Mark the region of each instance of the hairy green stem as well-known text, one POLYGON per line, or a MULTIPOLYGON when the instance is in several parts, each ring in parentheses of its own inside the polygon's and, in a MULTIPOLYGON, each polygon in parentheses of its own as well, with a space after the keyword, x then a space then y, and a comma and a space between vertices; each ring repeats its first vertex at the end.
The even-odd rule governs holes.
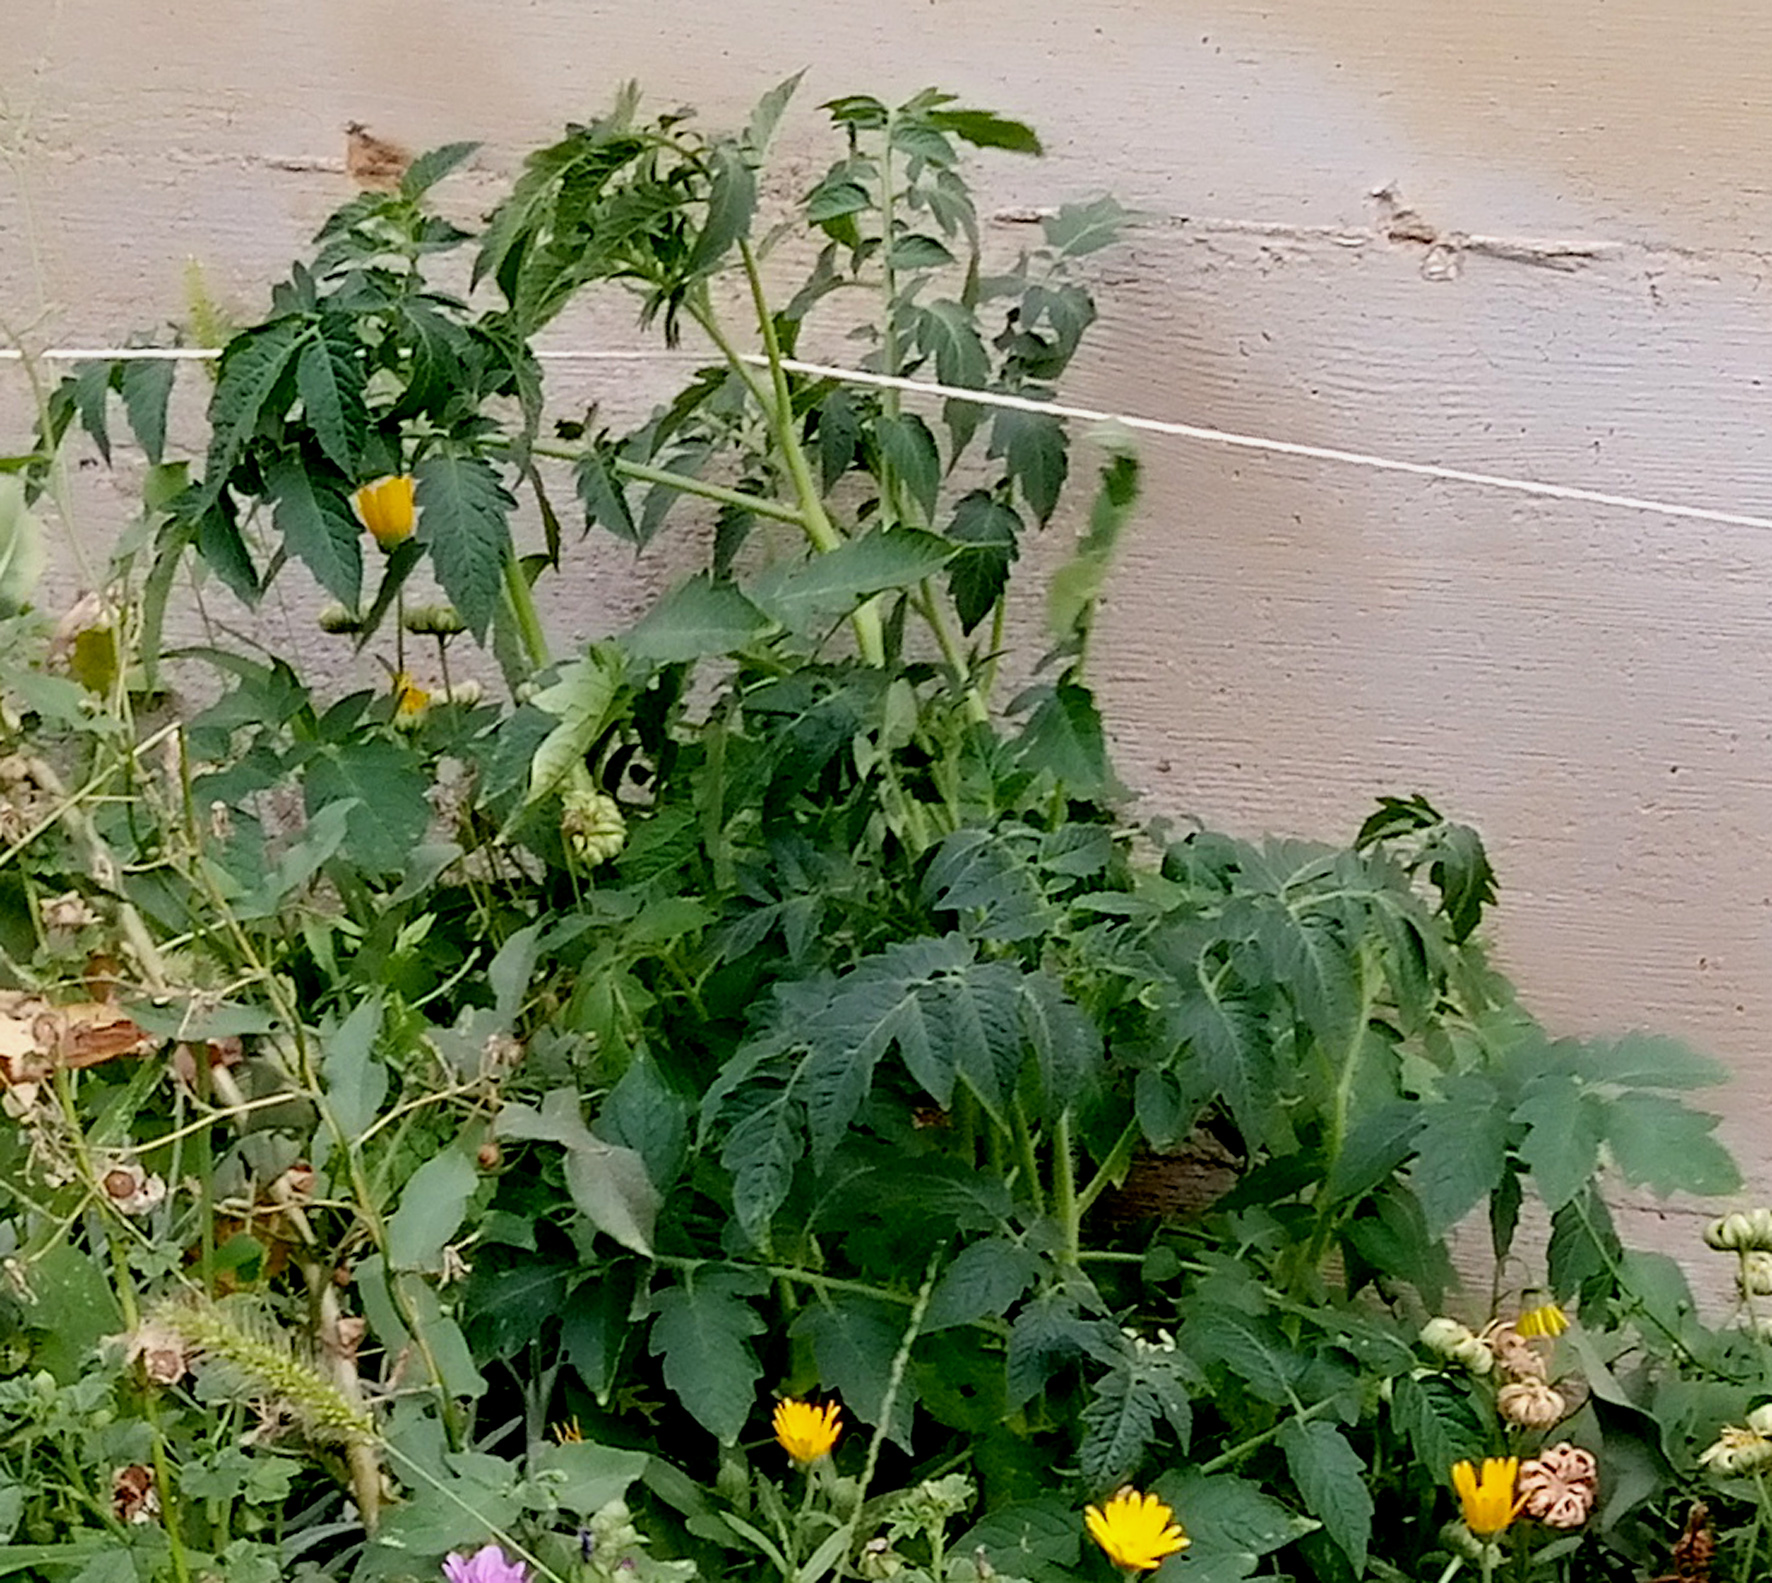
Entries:
POLYGON ((1290 1421, 1306 1422, 1330 1410, 1332 1402, 1326 1399, 1307 1406, 1297 1406, 1295 1398, 1296 1411, 1291 1419, 1284 1419, 1267 1429, 1248 1438, 1199 1466, 1197 1472, 1202 1478, 1223 1471, 1233 1465, 1244 1456, 1276 1439, 1290 1421))
POLYGON ((529 661, 537 671, 544 669, 551 663, 551 653, 527 577, 515 555, 507 555, 503 569, 505 595, 529 661))
POLYGON ((1054 1213, 1058 1221, 1062 1239, 1061 1258, 1064 1263, 1074 1268, 1078 1265, 1081 1251, 1080 1226, 1081 1215, 1076 1188, 1072 1136, 1071 1111, 1067 1106, 1060 1114, 1054 1126, 1052 1171, 1054 1213))
POLYGON ((1140 1134, 1140 1124, 1135 1116, 1128 1122, 1105 1159, 1078 1196, 1077 1211, 1079 1217, 1087 1212, 1097 1199, 1125 1170, 1131 1158, 1140 1134))

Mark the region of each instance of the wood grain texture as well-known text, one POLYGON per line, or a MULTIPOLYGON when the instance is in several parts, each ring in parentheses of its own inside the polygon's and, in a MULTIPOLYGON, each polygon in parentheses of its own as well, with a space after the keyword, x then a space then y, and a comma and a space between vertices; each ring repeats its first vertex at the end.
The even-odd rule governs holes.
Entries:
MULTIPOLYGON (((933 81, 1039 125, 1049 158, 984 162, 984 208, 1047 204, 1111 188, 1151 221, 1096 269, 1105 322, 1066 393, 1092 405, 1730 509, 1772 511, 1772 315, 1767 310, 1772 12, 1754 0, 1507 0, 1460 7, 1406 1, 882 0, 863 8, 790 0, 536 0, 525 7, 415 0, 252 7, 202 0, 9 0, 9 56, 0 66, 0 310, 37 340, 106 339, 177 316, 186 257, 247 314, 349 185, 337 164, 348 119, 414 147, 470 136, 487 145, 447 197, 468 218, 493 200, 521 150, 598 107, 624 76, 730 124, 770 82, 812 63, 785 137, 784 191, 811 182, 828 156, 811 106, 840 91, 910 92, 933 81), (1432 279, 1425 245, 1387 240, 1369 192, 1390 181, 1435 232, 1600 242, 1594 258, 1567 269, 1455 251, 1455 278, 1432 279)), ((1235 828, 1345 838, 1377 792, 1419 790, 1485 829, 1503 878, 1497 950, 1553 1027, 1594 1032, 1652 1025, 1721 1052, 1739 1071, 1726 1128, 1763 1189, 1772 1172, 1772 536, 1149 440, 1147 498, 1116 575, 1096 666, 1126 773, 1156 810, 1235 828)), ((548 611, 562 640, 609 628, 670 572, 603 543, 548 611)), ((642 412, 671 373, 625 368, 575 375, 568 399, 642 412)), ((615 309, 560 325, 559 339, 633 345, 627 317, 615 309)), ((120 510, 114 486, 83 472, 80 497, 96 534, 120 510)), ((312 645, 300 601, 266 618, 274 643, 312 645)), ((0 421, 14 434, 25 415, 16 377, 0 370, 0 421)), ((1656 1237, 1690 1248, 1689 1226, 1671 1221, 1656 1237)), ((993 245, 1012 251, 1027 232, 999 225, 993 245)))

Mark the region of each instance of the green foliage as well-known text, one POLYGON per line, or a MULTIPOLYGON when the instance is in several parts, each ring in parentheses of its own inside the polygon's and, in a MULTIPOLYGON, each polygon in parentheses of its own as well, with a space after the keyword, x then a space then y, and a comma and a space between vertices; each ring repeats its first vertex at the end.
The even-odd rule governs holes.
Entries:
MULTIPOLYGON (((1621 1246, 1604 1192, 1729 1193, 1739 1180, 1691 1093, 1725 1074, 1670 1040, 1553 1041, 1485 961, 1480 928, 1498 887, 1480 838, 1418 796, 1385 799, 1348 846, 1166 834, 1129 816, 1087 670, 1089 638, 1140 495, 1138 461, 1113 441, 1085 468, 1047 403, 1095 319, 1087 262, 1134 218, 1110 199, 1061 206, 1022 257, 994 256, 964 177, 968 149, 1038 155, 1031 128, 939 93, 830 101, 837 154, 781 230, 755 236, 758 187, 794 78, 730 137, 641 111, 636 91, 537 153, 477 233, 428 206, 472 144, 421 155, 395 192, 352 199, 220 360, 205 458, 167 458, 168 361, 87 365, 45 400, 36 447, 0 480, 1 1053, 13 1126, 0 1141, 0 1569, 146 1578, 434 1578, 443 1553, 496 1540, 541 1578, 684 1583, 691 1573, 952 1583, 1075 1575, 1082 1505, 1130 1481, 1167 1499, 1193 1540, 1168 1576, 1449 1576, 1450 1464, 1577 1439, 1600 1456, 1607 1504, 1568 1545, 1533 1529, 1516 1554, 1586 1581, 1659 1571, 1718 1431, 1772 1391, 1745 1249, 1742 1314, 1709 1328, 1675 1266, 1621 1246), (69 658, 31 607, 40 504, 60 445, 76 424, 108 456, 112 395, 155 470, 69 658), (618 293, 708 361, 627 434, 552 414, 530 337, 585 296, 618 293), (1486 1212, 1500 1318, 1510 1316, 1529 1194, 1551 1221, 1544 1279, 1580 1324, 1540 1365, 1564 1396, 1555 1425, 1509 1418, 1507 1351, 1468 1335, 1451 1355, 1418 1339, 1455 1284, 1446 1236, 1486 1212), (686 521, 708 558, 626 626, 556 658, 531 592, 572 550, 555 503, 575 491, 584 519, 640 552, 686 521), (327 628, 395 677, 371 690, 246 650, 223 619, 192 649, 161 655, 159 633, 188 568, 250 600, 299 575, 341 602, 327 628), (1095 473, 1095 503, 1046 592, 1053 649, 1004 698, 1006 599, 1027 531, 1070 520, 1073 473, 1095 473), (1018 399, 996 410, 790 372, 806 329, 853 338, 874 370, 1018 399), (829 1463, 787 1473, 767 1429, 771 1396, 840 1401, 844 1426, 829 1463), (366 558, 355 492, 388 476, 414 481, 416 526, 366 558), (810 264, 778 305, 760 260, 796 231, 810 264), (139 1524, 111 1505, 117 1471, 156 1483, 159 1515, 139 1524), (518 553, 531 506, 544 549, 518 553)), ((1709 1492, 1743 1531, 1752 1494, 1739 1478, 1709 1492)))

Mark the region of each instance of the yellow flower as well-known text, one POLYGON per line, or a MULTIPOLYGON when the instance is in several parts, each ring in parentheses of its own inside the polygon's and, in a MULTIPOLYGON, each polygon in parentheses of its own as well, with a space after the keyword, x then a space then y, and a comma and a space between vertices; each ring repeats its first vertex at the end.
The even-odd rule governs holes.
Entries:
POLYGON ((574 1417, 552 1425, 551 1432, 556 1442, 561 1445, 582 1443, 584 1438, 578 1418, 574 1417))
POLYGON ((1517 1334, 1526 1339, 1542 1337, 1555 1338, 1564 1333, 1569 1327, 1569 1317, 1557 1303, 1551 1302, 1526 1310, 1519 1315, 1513 1327, 1517 1334))
POLYGON ((392 688, 395 700, 394 719, 396 726, 415 726, 428 710, 431 702, 431 695, 426 689, 416 683, 408 673, 400 671, 393 676, 392 688))
POLYGON ((830 1453, 840 1433, 840 1409, 834 1401, 819 1407, 792 1398, 777 1402, 773 1415, 773 1427, 777 1441, 796 1463, 804 1468, 830 1453))
POLYGON ((1460 1500, 1466 1526, 1480 1538, 1490 1538, 1506 1529, 1518 1510, 1515 1488, 1519 1462, 1517 1457, 1485 1459, 1480 1476, 1471 1461, 1459 1461, 1452 1467, 1452 1480, 1460 1500))
POLYGON ((1090 1534, 1115 1565, 1128 1570, 1150 1570, 1159 1566, 1163 1559, 1186 1548, 1191 1542, 1181 1527, 1175 1523, 1173 1509, 1153 1494, 1141 1494, 1127 1485, 1099 1507, 1088 1505, 1083 1518, 1090 1534))
POLYGON ((381 549, 390 551, 413 535, 415 521, 414 480, 411 475, 390 475, 363 486, 350 497, 358 517, 381 549))

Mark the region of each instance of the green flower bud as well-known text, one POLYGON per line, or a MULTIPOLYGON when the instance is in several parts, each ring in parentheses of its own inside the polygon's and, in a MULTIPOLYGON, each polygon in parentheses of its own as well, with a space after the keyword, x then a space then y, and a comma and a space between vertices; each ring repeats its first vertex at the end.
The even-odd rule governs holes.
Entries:
POLYGON ((415 606, 407 610, 402 621, 409 633, 446 637, 458 634, 465 630, 465 622, 457 610, 450 604, 431 604, 415 606))
POLYGON ((626 843, 626 825, 619 806, 614 799, 597 789, 582 767, 572 778, 564 795, 561 828, 573 852, 580 860, 594 867, 616 858, 626 843))
POLYGON ((361 631, 363 623, 361 615, 338 602, 331 602, 322 608, 317 617, 317 623, 322 631, 332 634, 353 634, 361 631))

